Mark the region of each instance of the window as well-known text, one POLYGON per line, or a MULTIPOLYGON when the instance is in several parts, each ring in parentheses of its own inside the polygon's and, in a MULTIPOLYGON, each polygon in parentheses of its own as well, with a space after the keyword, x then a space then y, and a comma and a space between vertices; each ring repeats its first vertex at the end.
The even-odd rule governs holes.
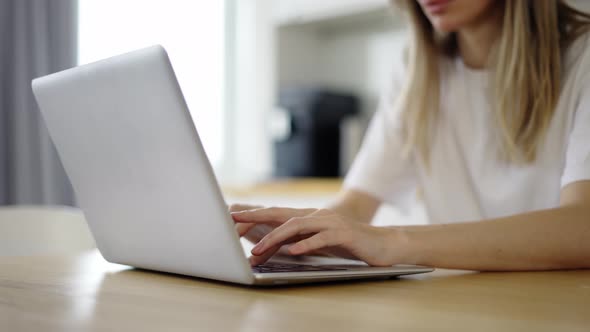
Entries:
POLYGON ((79 0, 79 63, 83 64, 151 45, 160 44, 166 48, 179 81, 182 90, 208 155, 214 166, 218 166, 223 157, 224 137, 224 110, 225 20, 225 1, 163 0, 99 0, 79 0))

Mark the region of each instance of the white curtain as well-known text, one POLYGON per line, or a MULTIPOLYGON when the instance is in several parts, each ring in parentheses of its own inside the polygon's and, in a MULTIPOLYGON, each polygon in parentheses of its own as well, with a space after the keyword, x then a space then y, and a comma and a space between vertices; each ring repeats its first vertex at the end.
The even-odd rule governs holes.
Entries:
POLYGON ((75 200, 73 191, 50 139, 32 94, 30 82, 34 78, 77 65, 77 0, 0 0, 0 205, 25 204, 66 205, 75 205, 75 200))

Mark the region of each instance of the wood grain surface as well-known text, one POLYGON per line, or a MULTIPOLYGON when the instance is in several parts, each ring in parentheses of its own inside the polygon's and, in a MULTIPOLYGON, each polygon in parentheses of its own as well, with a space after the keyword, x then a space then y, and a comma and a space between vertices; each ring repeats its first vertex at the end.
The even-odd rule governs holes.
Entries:
POLYGON ((252 288, 175 275, 138 270, 105 262, 96 250, 76 256, 34 257, 0 257, 0 331, 291 331, 590 331, 590 270, 572 271, 516 273, 477 273, 465 271, 438 270, 429 274, 404 277, 392 280, 321 284, 275 288, 252 288))

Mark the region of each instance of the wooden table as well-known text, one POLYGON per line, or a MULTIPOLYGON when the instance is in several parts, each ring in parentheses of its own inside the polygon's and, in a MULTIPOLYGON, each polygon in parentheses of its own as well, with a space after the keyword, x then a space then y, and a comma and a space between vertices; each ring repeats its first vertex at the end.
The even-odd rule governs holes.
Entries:
POLYGON ((96 251, 70 257, 0 257, 0 332, 23 331, 253 331, 553 331, 590 331, 590 271, 518 273, 480 273, 440 270, 430 274, 405 277, 395 280, 316 285, 267 289, 243 287, 198 279, 160 273, 147 272, 105 262, 96 251))

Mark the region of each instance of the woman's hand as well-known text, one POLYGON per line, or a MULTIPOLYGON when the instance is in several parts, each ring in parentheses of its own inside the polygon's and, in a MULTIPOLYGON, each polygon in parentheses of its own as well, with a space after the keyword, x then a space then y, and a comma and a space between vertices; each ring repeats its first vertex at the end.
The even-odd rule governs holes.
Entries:
POLYGON ((278 251, 283 245, 292 244, 287 251, 292 255, 300 255, 310 253, 322 249, 329 248, 346 251, 348 255, 360 259, 373 266, 389 266, 396 263, 396 258, 390 245, 394 243, 394 229, 381 228, 359 223, 349 219, 330 210, 319 209, 260 208, 260 209, 233 212, 232 217, 237 224, 268 225, 276 228, 271 232, 263 237, 252 250, 251 265, 257 265, 262 264, 278 251))
MULTIPOLYGON (((278 225, 261 224, 236 222, 235 229, 239 236, 245 238, 253 244, 257 243, 269 233, 278 225)), ((310 255, 347 258, 350 259, 357 259, 347 252, 338 248, 329 248, 306 253, 310 255)), ((258 210, 264 207, 259 205, 233 204, 227 208, 232 212, 239 212, 251 210, 258 210)), ((256 255, 250 260, 255 262, 259 260, 265 261, 273 255, 277 254, 289 256, 290 254, 287 249, 288 246, 284 245, 276 252, 272 252, 269 254, 264 255, 259 259, 256 255)))
MULTIPOLYGON (((258 243, 262 238, 272 231, 273 228, 267 225, 251 223, 236 223, 235 227, 236 231, 240 237, 244 237, 249 241, 254 244, 258 243)), ((259 205, 233 204, 228 207, 230 213, 251 210, 260 209, 264 207, 259 205)), ((282 251, 281 254, 288 254, 282 251)))
MULTIPOLYGON (((245 238, 252 243, 255 244, 257 243, 274 229, 272 226, 264 224, 248 223, 236 223, 235 228, 239 236, 245 238)), ((229 208, 229 212, 237 212, 251 210, 261 209, 264 207, 259 205, 236 204, 232 204, 229 208)), ((278 254, 288 256, 289 254, 286 247, 282 246, 277 252, 272 254, 278 254)), ((334 253, 314 252, 314 255, 334 256, 334 253)))

